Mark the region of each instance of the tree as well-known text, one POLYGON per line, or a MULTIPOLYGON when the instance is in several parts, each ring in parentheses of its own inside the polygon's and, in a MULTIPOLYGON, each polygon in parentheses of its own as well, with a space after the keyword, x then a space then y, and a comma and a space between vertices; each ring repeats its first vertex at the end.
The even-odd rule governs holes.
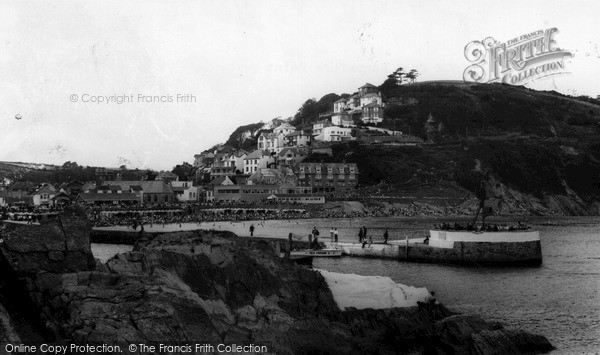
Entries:
POLYGON ((405 77, 409 82, 411 84, 415 82, 417 77, 421 74, 415 69, 411 69, 411 71, 405 75, 405 77))
POLYGON ((193 176, 194 168, 192 165, 186 162, 181 163, 183 164, 177 165, 173 168, 172 173, 176 174, 178 176, 180 181, 189 181, 192 176, 193 176))
POLYGON ((313 98, 306 100, 298 110, 293 120, 292 125, 297 125, 301 124, 305 122, 312 122, 315 116, 317 103, 316 99, 313 98))
POLYGON ((145 180, 151 181, 155 180, 158 174, 157 172, 152 170, 147 170, 145 174, 145 180))
POLYGON ((402 85, 402 84, 405 80, 407 73, 405 73, 403 68, 401 67, 399 67, 396 71, 389 75, 388 76, 389 79, 393 79, 396 80, 397 85, 402 85))
POLYGON ((62 166, 63 169, 75 169, 79 168, 79 166, 76 162, 66 161, 62 166))

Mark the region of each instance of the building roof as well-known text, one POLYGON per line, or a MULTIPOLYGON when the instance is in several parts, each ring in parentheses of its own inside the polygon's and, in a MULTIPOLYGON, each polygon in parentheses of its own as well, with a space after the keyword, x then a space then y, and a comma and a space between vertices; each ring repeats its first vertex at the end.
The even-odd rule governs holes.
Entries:
POLYGON ((278 170, 276 169, 264 168, 262 169, 258 169, 258 171, 251 175, 248 179, 249 180, 257 182, 261 182, 265 179, 274 179, 278 180, 275 182, 282 180, 283 176, 283 174, 278 170))
POLYGON ((259 159, 265 156, 270 156, 270 153, 266 150, 257 149, 245 157, 244 160, 255 159, 259 159))
POLYGON ((156 194, 165 193, 173 193, 172 187, 168 184, 161 180, 145 180, 141 181, 106 181, 102 184, 107 185, 116 185, 120 186, 122 190, 129 190, 131 186, 140 186, 145 194, 152 193, 156 194))
POLYGON ((362 88, 377 88, 377 87, 369 83, 366 83, 366 84, 360 87, 359 89, 362 88))
POLYGON ((34 194, 35 195, 44 194, 42 193, 52 194, 56 194, 56 192, 55 188, 51 185, 47 184, 38 189, 34 194))
POLYGON ((174 173, 168 171, 158 173, 156 180, 160 180, 166 178, 179 178, 177 177, 179 176, 174 173))
POLYGON ((368 104, 362 107, 365 108, 378 107, 382 107, 382 106, 376 103, 372 103, 368 104))
POLYGON ((346 102, 349 100, 346 98, 341 98, 335 101, 333 102, 335 103, 342 102, 346 102))
POLYGON ((286 155, 288 153, 298 154, 302 154, 306 151, 300 149, 296 147, 287 147, 283 149, 278 153, 278 156, 282 157, 286 155))
POLYGON ((58 194, 51 198, 54 199, 62 198, 66 198, 70 199, 70 196, 64 192, 59 192, 58 194))
POLYGON ((138 197, 133 193, 108 194, 100 193, 82 193, 76 198, 87 202, 104 201, 138 201, 138 197))
POLYGON ((216 185, 220 185, 228 178, 225 176, 221 176, 213 179, 207 184, 212 186, 216 185))
POLYGON ((234 156, 239 158, 240 157, 245 156, 243 155, 248 155, 248 152, 242 149, 239 149, 232 153, 234 156))
POLYGON ((104 186, 100 186, 96 189, 99 191, 117 191, 122 190, 121 186, 117 185, 102 185, 104 186))

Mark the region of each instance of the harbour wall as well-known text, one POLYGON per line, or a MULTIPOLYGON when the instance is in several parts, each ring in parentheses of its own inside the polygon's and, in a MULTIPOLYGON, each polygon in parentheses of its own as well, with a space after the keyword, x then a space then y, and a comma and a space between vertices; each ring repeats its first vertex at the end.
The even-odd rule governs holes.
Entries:
POLYGON ((405 261, 437 263, 449 263, 471 265, 495 265, 518 266, 534 266, 541 265, 542 261, 541 245, 539 240, 535 241, 515 242, 455 242, 453 248, 440 248, 418 243, 380 244, 363 245, 356 243, 327 243, 328 247, 342 249, 344 255, 359 257, 364 257, 390 259, 405 261))

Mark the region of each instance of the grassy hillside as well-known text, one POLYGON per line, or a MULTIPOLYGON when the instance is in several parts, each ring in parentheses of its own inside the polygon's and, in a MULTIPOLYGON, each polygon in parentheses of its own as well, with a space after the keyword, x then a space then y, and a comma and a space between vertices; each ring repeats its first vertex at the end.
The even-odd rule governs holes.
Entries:
POLYGON ((600 101, 584 97, 575 98, 554 92, 543 92, 520 87, 502 84, 467 84, 460 82, 430 82, 417 84, 398 86, 381 90, 385 101, 389 103, 385 109, 386 117, 385 125, 390 126, 394 124, 406 130, 407 125, 414 134, 425 136, 424 125, 429 113, 444 126, 442 135, 448 139, 507 133, 532 134, 543 137, 592 137, 600 132, 600 101), (411 104, 402 104, 407 101, 411 104))

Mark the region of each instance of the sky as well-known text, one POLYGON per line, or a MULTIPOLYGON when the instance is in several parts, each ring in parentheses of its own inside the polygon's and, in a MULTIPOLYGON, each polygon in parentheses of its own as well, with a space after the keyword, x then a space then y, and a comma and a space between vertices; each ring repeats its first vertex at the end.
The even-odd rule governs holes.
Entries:
POLYGON ((421 74, 418 80, 462 80, 463 72, 469 64, 463 53, 468 42, 491 37, 501 42, 542 29, 557 27, 555 38, 558 46, 575 54, 567 61, 565 74, 532 83, 529 87, 540 90, 554 90, 571 95, 600 96, 599 1, 447 1, 443 0, 397 1, 226 0, 214 1, 59 1, 0 1, 0 160, 56 164, 73 161, 82 165, 116 167, 125 164, 130 168, 170 169, 215 144, 224 142, 238 126, 294 115, 304 101, 331 93, 351 93, 367 82, 379 86, 396 68, 417 69, 421 74))

